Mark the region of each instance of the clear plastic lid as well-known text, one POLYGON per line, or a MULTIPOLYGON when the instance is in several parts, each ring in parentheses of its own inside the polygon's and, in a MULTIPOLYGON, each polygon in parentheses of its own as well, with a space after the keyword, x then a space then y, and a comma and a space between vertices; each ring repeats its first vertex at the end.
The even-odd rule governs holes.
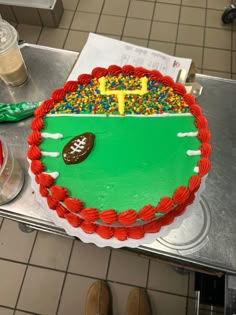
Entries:
POLYGON ((7 50, 16 42, 17 38, 17 32, 14 27, 9 24, 9 23, 5 21, 0 18, 0 54, 5 52, 7 50))

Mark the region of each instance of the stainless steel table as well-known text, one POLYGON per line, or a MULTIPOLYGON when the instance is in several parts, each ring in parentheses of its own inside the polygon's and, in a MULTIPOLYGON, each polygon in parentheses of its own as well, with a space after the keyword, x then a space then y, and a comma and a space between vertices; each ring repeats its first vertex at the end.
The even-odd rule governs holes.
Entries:
MULTIPOLYGON (((236 182, 236 169, 233 163, 236 157, 236 142, 234 121, 236 110, 234 106, 236 98, 236 81, 197 75, 196 81, 204 87, 202 95, 198 99, 209 121, 209 126, 212 133, 212 145, 214 150, 211 158, 212 164, 212 169, 207 179, 207 186, 200 203, 194 211, 193 215, 186 219, 180 228, 171 232, 167 237, 158 239, 152 244, 140 246, 137 250, 143 253, 168 258, 172 258, 184 264, 192 264, 201 268, 205 267, 220 271, 236 274, 236 217, 234 213, 236 206, 236 197, 234 189, 236 182)), ((79 54, 72 52, 25 44, 22 50, 29 72, 30 78, 24 87, 10 88, 0 83, 0 101, 7 103, 26 101, 38 101, 49 97, 52 90, 62 86, 79 54)), ((31 190, 27 170, 28 166, 26 161, 27 139, 31 119, 27 119, 17 123, 1 123, 0 128, 0 136, 5 136, 25 170, 25 185, 19 196, 10 203, 1 207, 0 216, 8 218, 24 223, 33 228, 67 236, 65 232, 56 226, 40 212, 40 208, 35 200, 31 190)))
MULTIPOLYGON (((0 80, 0 103, 16 103, 24 101, 40 101, 50 97, 52 91, 57 88, 62 87, 68 76, 74 64, 78 57, 78 53, 74 52, 34 45, 22 44, 21 49, 29 74, 28 81, 21 87, 12 88, 5 85, 0 80)), ((39 206, 35 200, 30 185, 29 177, 27 173, 28 165, 26 158, 27 146, 27 136, 30 131, 30 127, 31 119, 26 119, 17 123, 0 123, 0 136, 3 136, 11 146, 14 153, 20 162, 25 172, 25 181, 24 186, 20 194, 12 202, 0 207, 0 216, 18 221, 26 224, 30 227, 59 234, 66 235, 64 231, 55 226, 47 217, 42 216, 39 206)))

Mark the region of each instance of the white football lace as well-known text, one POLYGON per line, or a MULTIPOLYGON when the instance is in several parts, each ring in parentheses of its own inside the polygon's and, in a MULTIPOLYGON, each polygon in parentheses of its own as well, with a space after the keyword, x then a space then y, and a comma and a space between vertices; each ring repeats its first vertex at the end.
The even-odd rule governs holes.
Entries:
POLYGON ((86 142, 86 138, 84 137, 81 139, 83 140, 77 139, 75 143, 74 141, 74 145, 70 147, 72 151, 72 153, 76 153, 75 152, 79 153, 84 149, 86 142))

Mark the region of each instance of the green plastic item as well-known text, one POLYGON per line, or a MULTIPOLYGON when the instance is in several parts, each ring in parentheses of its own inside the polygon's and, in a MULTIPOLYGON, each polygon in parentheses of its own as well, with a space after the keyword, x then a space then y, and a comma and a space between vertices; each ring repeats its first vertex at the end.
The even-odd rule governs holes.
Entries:
POLYGON ((0 103, 0 122, 15 122, 24 119, 33 115, 34 111, 41 103, 42 102, 22 102, 20 103, 12 104, 8 104, 0 103))

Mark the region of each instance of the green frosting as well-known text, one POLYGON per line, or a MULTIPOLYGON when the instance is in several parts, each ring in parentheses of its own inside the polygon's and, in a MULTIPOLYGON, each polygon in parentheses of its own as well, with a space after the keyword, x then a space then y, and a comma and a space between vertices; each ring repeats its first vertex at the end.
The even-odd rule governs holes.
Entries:
POLYGON ((59 177, 55 180, 55 185, 66 187, 73 198, 77 198, 83 201, 86 207, 94 207, 99 210, 114 209, 119 213, 129 209, 140 210, 144 205, 149 204, 156 206, 161 197, 172 196, 175 189, 182 185, 187 186, 190 177, 195 174, 193 170, 201 156, 187 156, 186 150, 199 150, 200 143, 197 137, 177 137, 178 132, 187 132, 198 131, 194 125, 194 116, 149 117, 133 116, 118 117, 106 116, 99 117, 94 115, 86 116, 59 116, 44 117, 45 128, 41 132, 62 133, 64 138, 56 140, 45 138, 40 146, 42 151, 59 152, 60 156, 55 158, 43 156, 42 161, 46 166, 46 172, 59 172, 59 177), (74 137, 85 132, 92 132, 96 136, 94 146, 87 159, 78 164, 66 165, 62 158, 62 151, 65 145, 74 137))

